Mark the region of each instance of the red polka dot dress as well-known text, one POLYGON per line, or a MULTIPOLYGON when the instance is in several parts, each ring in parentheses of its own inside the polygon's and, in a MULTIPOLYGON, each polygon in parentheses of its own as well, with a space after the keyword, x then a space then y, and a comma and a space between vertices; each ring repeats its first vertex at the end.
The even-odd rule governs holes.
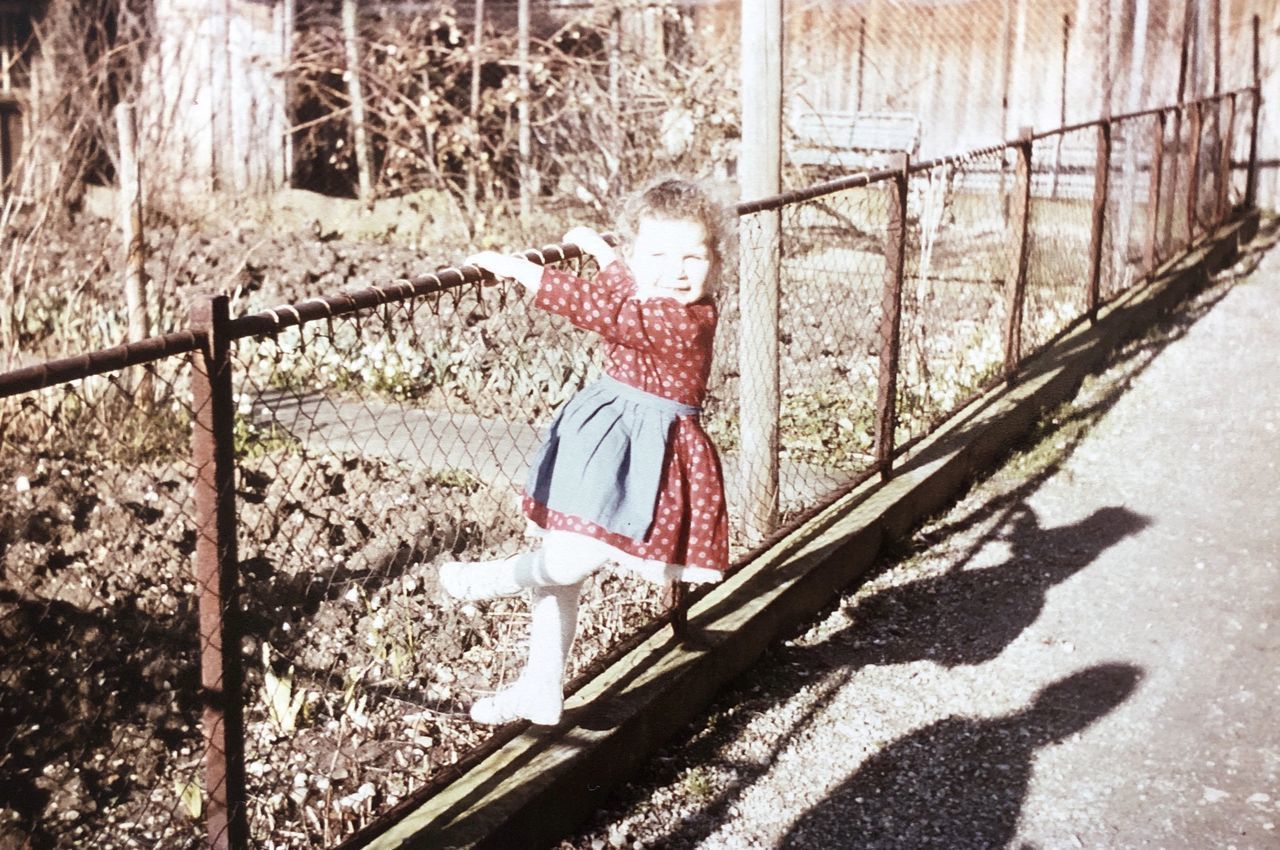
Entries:
POLYGON ((605 344, 605 374, 614 381, 680 406, 667 434, 665 449, 632 458, 641 463, 661 463, 656 473, 656 499, 650 525, 638 536, 619 533, 578 515, 547 506, 527 485, 522 502, 524 513, 540 529, 574 532, 594 538, 635 559, 687 568, 695 575, 708 571, 723 573, 728 567, 728 524, 722 471, 716 450, 694 411, 705 398, 718 315, 714 303, 682 304, 671 298, 636 299, 634 277, 621 261, 614 261, 589 281, 559 269, 545 269, 534 304, 601 336, 605 344))

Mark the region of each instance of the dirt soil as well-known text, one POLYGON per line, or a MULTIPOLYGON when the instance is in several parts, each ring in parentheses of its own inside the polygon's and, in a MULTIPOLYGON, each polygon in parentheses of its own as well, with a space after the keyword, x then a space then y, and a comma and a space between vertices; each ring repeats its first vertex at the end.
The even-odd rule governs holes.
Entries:
POLYGON ((1280 573, 1280 506, 1275 485, 1280 459, 1280 397, 1273 386, 1280 357, 1280 251, 1254 253, 1158 330, 1130 345, 1008 461, 823 616, 777 647, 584 828, 559 848, 967 848, 1280 848, 1280 573))
MULTIPOLYGON (((474 697, 500 685, 517 671, 528 610, 522 598, 460 607, 443 599, 435 582, 436 564, 446 558, 480 559, 525 544, 513 497, 464 474, 444 475, 388 461, 268 440, 244 442, 237 472, 249 813, 256 848, 333 846, 493 734, 468 720, 467 707, 474 697)), ((0 696, 0 848, 198 847, 207 795, 202 775, 196 615, 190 426, 179 418, 151 416, 128 427, 149 429, 162 420, 173 432, 147 441, 149 450, 127 454, 116 446, 118 423, 74 419, 79 390, 71 388, 64 403, 26 440, 5 413, 5 448, 0 455, 0 696)), ((261 235, 235 228, 214 237, 156 227, 152 273, 170 307, 204 284, 241 286, 237 313, 346 287, 380 284, 434 267, 424 254, 401 247, 342 241, 328 232, 261 235)), ((592 579, 571 675, 660 614, 662 588, 612 573, 592 579)), ((115 278, 85 258, 74 264, 75 240, 67 236, 61 284, 92 301, 115 278)), ((482 344, 484 321, 455 330, 453 342, 482 344)), ((432 327, 461 324, 450 309, 418 312, 432 327)), ((98 223, 86 220, 84 240, 107 239, 98 223)), ((540 420, 545 410, 528 397, 525 404, 540 420)))

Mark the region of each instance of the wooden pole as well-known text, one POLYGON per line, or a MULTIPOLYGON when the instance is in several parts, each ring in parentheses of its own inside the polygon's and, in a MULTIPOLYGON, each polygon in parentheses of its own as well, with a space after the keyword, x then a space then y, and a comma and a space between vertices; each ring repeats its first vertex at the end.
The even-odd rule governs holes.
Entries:
MULTIPOLYGON (((751 214, 741 221, 739 271, 740 325, 740 413, 741 443, 740 464, 743 487, 743 518, 747 539, 761 542, 776 526, 779 489, 778 457, 780 402, 779 345, 779 297, 781 270, 781 219, 777 209, 751 214)), ((781 148, 783 55, 782 0, 747 0, 742 5, 741 48, 741 99, 742 135, 739 176, 741 199, 748 202, 779 193, 781 186, 781 148)))
POLYGON ((862 111, 864 98, 864 76, 866 29, 866 18, 860 15, 859 19, 858 52, 857 58, 855 111, 862 111))
POLYGON ((1221 93, 1222 48, 1221 29, 1221 7, 1220 0, 1209 0, 1209 9, 1213 56, 1213 88, 1212 92, 1215 96, 1221 93))
POLYGON ((531 214, 534 175, 531 162, 532 150, 532 141, 530 107, 530 81, 529 76, 530 54, 530 0, 518 0, 517 9, 518 25, 518 152, 520 181, 519 192, 519 209, 522 222, 527 222, 531 214))
POLYGON ((1014 267, 1011 271, 1007 293, 1007 319, 1005 337, 1005 354, 1004 369, 1006 378, 1012 380, 1022 356, 1022 337, 1021 332, 1029 246, 1029 227, 1032 167, 1033 129, 1029 127, 1021 127, 1019 135, 1014 189, 1012 225, 1014 267))
POLYGON ((621 52, 621 34, 622 22, 620 9, 616 8, 611 12, 607 41, 608 81, 608 95, 611 112, 616 114, 620 107, 621 98, 620 91, 623 64, 621 52))
POLYGON ((294 94, 293 57, 297 0, 284 0, 282 5, 281 42, 281 51, 286 64, 286 72, 282 76, 283 105, 285 130, 282 159, 282 178, 279 184, 286 187, 292 186, 294 170, 294 134, 292 128, 293 115, 291 110, 294 94))
POLYGON ((1097 126, 1097 148, 1095 164, 1091 235, 1086 303, 1087 314, 1092 322, 1095 318, 1101 301, 1102 251, 1105 236, 1105 213, 1108 197, 1108 184, 1110 165, 1111 133, 1111 122, 1109 116, 1104 116, 1097 126))
MULTIPOLYGON (((1012 70, 1013 34, 1013 26, 1011 0, 1004 0, 1002 24, 1001 99, 1001 110, 1000 141, 1009 140, 1010 114, 1010 94, 1012 70)), ((1002 203, 1006 223, 1009 214, 1008 197, 1006 190, 1007 164, 1003 155, 999 164, 999 185, 998 190, 1002 203)))
MULTIPOLYGON (((136 342, 150 336, 149 312, 146 291, 145 258, 140 170, 137 147, 135 114, 131 104, 121 103, 114 108, 119 147, 119 202, 118 217, 122 240, 124 277, 123 281, 126 309, 128 342, 136 342)), ((149 408, 154 397, 152 372, 143 367, 131 370, 129 381, 134 384, 131 394, 135 404, 149 408)))
POLYGON ((351 110, 351 120, 354 151, 356 162, 359 199, 366 204, 372 203, 371 169, 367 136, 360 66, 358 39, 357 0, 342 0, 341 14, 347 71, 347 87, 351 110))
POLYGON ((119 219, 125 262, 124 286, 128 327, 128 341, 135 342, 146 338, 150 332, 144 266, 145 257, 142 224, 142 204, 139 167, 137 153, 135 115, 131 104, 121 102, 113 109, 119 143, 119 219))
MULTIPOLYGON (((1069 14, 1063 14, 1062 57, 1060 97, 1059 127, 1065 127, 1067 123, 1067 90, 1069 75, 1068 69, 1071 19, 1069 14)), ((1058 133, 1055 138, 1054 153, 1052 169, 1050 196, 1055 199, 1058 197, 1059 173, 1061 162, 1061 155, 1064 133, 1058 133)))
POLYGON ((199 639, 201 655, 202 728, 205 745, 205 779, 207 836, 208 846, 217 850, 245 850, 249 845, 246 800, 242 675, 237 610, 238 562, 236 536, 234 453, 234 406, 229 349, 224 329, 229 319, 228 297, 216 296, 195 303, 191 315, 193 329, 205 337, 204 347, 194 352, 191 384, 194 415, 192 450, 196 533, 195 554, 196 585, 199 593, 199 639))
POLYGON ((238 149, 236 129, 238 112, 234 82, 235 78, 233 60, 236 48, 233 47, 233 32, 239 32, 232 26, 233 12, 233 0, 226 0, 224 7, 225 38, 223 42, 224 83, 221 99, 221 117, 224 128, 224 145, 220 171, 220 185, 223 190, 238 191, 247 184, 246 149, 238 149))
POLYGON ((485 8, 484 0, 474 0, 473 33, 471 49, 471 73, 469 97, 468 128, 469 141, 472 147, 472 155, 467 158, 467 180, 466 191, 473 210, 478 209, 478 198, 477 163, 479 159, 479 144, 480 140, 479 125, 480 97, 481 93, 482 55, 485 8))

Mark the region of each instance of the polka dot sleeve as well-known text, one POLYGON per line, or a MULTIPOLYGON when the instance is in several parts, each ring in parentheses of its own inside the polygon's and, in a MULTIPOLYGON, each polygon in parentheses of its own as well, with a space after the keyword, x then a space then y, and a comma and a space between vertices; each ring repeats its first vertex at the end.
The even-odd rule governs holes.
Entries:
POLYGON ((633 297, 635 286, 631 274, 619 260, 607 265, 591 282, 565 271, 549 268, 544 271, 542 281, 534 302, 536 306, 565 317, 579 327, 595 332, 607 341, 633 349, 663 356, 676 356, 692 350, 707 347, 714 332, 714 322, 707 322, 696 308, 668 298, 638 300, 633 297))

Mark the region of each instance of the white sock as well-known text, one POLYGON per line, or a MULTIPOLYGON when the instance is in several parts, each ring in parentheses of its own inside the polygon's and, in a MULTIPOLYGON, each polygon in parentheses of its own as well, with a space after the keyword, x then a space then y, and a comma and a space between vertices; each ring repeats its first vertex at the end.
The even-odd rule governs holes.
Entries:
POLYGON ((447 562, 439 568, 438 575, 441 586, 453 597, 466 600, 481 600, 514 595, 531 586, 530 579, 542 557, 540 549, 499 560, 474 562, 447 562))
POLYGON ((493 725, 503 724, 522 717, 538 724, 553 725, 560 721, 563 708, 563 672, 576 630, 581 583, 563 586, 541 587, 533 589, 533 601, 526 667, 516 682, 493 696, 476 701, 471 708, 471 716, 476 722, 493 725))

